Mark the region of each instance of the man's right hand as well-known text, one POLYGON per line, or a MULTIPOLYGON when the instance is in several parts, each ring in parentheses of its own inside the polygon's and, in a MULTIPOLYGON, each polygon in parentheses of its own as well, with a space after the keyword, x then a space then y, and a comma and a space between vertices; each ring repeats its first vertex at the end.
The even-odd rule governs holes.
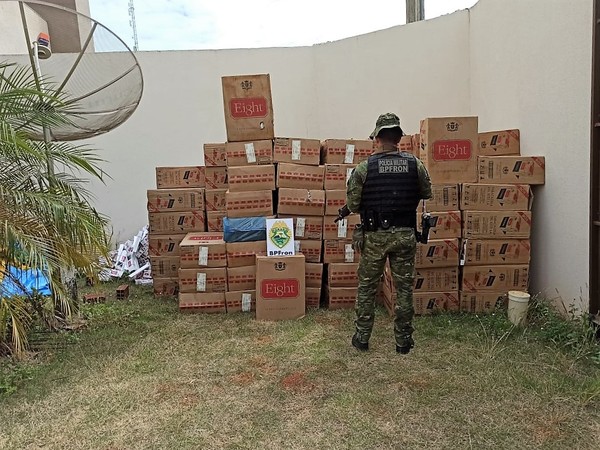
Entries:
POLYGON ((336 223, 348 216, 351 213, 347 205, 344 205, 343 207, 338 210, 338 215, 334 221, 334 223, 336 223))

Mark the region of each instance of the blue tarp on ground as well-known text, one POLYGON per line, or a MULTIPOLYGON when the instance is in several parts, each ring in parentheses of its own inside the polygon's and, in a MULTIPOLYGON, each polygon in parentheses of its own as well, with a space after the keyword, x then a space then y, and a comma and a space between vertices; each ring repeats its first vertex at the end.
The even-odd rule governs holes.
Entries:
POLYGON ((42 295, 51 295, 51 290, 48 280, 42 271, 33 269, 23 269, 10 266, 5 270, 5 274, 3 278, 0 282, 0 293, 4 296, 10 297, 15 296, 29 295, 35 292, 42 295))

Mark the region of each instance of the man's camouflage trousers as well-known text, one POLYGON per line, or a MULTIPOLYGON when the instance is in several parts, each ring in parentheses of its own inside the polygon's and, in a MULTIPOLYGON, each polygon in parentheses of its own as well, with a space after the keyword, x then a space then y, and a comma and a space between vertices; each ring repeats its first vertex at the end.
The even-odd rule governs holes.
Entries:
POLYGON ((394 330, 396 344, 401 347, 412 345, 412 319, 414 314, 413 297, 414 266, 416 249, 416 239, 413 229, 405 228, 392 229, 369 232, 364 232, 364 242, 360 257, 358 272, 359 283, 355 307, 356 315, 356 332, 361 342, 369 342, 374 323, 375 305, 377 289, 384 270, 385 262, 389 258, 391 271, 396 289, 396 296, 394 330))

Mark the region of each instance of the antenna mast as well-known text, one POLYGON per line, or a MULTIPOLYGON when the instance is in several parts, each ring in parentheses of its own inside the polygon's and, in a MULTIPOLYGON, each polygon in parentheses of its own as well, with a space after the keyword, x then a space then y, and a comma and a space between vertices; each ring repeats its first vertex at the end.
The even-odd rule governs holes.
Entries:
POLYGON ((136 25, 135 15, 134 4, 133 0, 129 0, 129 5, 128 9, 129 15, 130 18, 129 23, 132 28, 134 45, 133 46, 133 52, 138 51, 138 39, 136 25))

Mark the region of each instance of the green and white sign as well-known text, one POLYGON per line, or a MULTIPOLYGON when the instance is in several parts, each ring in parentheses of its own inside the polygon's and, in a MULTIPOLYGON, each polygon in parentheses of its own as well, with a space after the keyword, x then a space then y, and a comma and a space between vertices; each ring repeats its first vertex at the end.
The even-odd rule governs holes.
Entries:
POLYGON ((266 219, 267 233, 267 255, 279 257, 282 256, 293 256, 295 253, 293 225, 293 219, 289 218, 283 219, 266 219))

